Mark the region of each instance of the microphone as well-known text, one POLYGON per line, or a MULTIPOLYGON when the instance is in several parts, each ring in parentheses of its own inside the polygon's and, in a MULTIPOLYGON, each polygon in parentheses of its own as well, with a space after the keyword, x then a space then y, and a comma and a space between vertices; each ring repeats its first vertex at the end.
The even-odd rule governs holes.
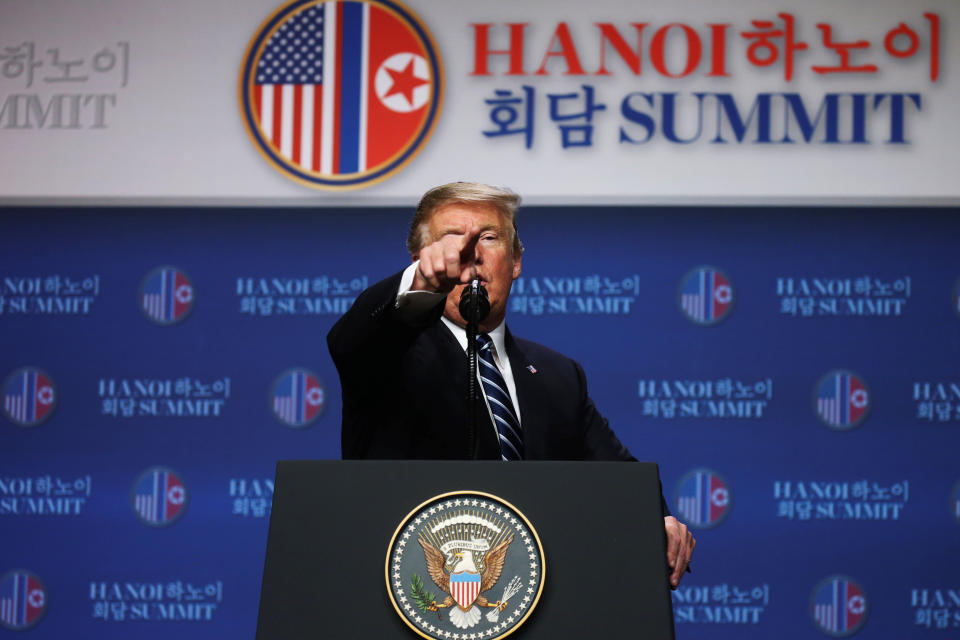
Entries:
POLYGON ((467 349, 468 381, 466 401, 467 452, 467 459, 474 459, 478 458, 476 433, 477 415, 479 408, 479 403, 477 391, 477 365, 476 340, 478 324, 486 318, 490 311, 490 305, 488 293, 481 284, 479 278, 474 278, 463 290, 458 306, 460 314, 467 322, 466 330, 467 334, 467 349))
POLYGON ((482 285, 479 279, 475 278, 465 287, 462 293, 459 304, 459 310, 462 317, 469 323, 478 324, 486 318, 490 311, 490 305, 488 293, 482 285))

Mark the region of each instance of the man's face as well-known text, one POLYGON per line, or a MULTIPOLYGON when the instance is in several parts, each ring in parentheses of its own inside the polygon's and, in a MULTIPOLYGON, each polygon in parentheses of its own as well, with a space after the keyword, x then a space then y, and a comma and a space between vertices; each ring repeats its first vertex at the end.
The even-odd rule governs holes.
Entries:
MULTIPOLYGON (((490 331, 502 322, 505 316, 507 301, 513 281, 521 274, 521 255, 514 255, 508 223, 494 207, 485 205, 460 203, 453 203, 440 207, 430 218, 428 224, 428 242, 435 242, 445 235, 461 233, 473 223, 481 230, 474 253, 474 264, 477 274, 489 294, 491 309, 489 315, 480 325, 480 331, 490 331)), ((446 317, 460 326, 465 326, 466 322, 459 312, 459 302, 465 285, 459 285, 448 294, 444 311, 446 317)))

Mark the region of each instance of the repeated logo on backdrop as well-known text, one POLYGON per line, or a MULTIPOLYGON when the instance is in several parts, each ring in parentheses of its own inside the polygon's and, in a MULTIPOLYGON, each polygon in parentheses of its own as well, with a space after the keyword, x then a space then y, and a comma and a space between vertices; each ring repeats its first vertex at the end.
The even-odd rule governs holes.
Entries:
MULTIPOLYGON (((164 578, 144 579, 140 578, 118 581, 92 580, 86 590, 91 606, 91 618, 105 622, 141 625, 145 622, 164 623, 209 623, 215 621, 215 616, 224 599, 223 580, 189 580, 164 578)), ((139 634, 129 634, 122 636, 118 635, 114 637, 139 637, 139 634)), ((178 626, 178 637, 182 632, 184 626, 178 626)))
POLYGON ((245 126, 262 155, 285 176, 308 186, 333 189, 365 187, 385 179, 405 166, 424 146, 438 118, 442 100, 442 64, 431 36, 415 14, 395 0, 348 1, 328 0, 296 0, 281 7, 263 23, 249 45, 240 73, 240 104, 245 126))
POLYGON ((151 526, 160 527, 167 526, 173 523, 183 515, 187 502, 187 488, 178 474, 164 467, 155 467, 145 471, 135 482, 132 489, 132 503, 134 510, 142 522, 151 526))
POLYGON ((145 277, 140 287, 140 297, 141 309, 148 319, 159 325, 169 325, 179 322, 184 319, 191 310, 195 299, 195 288, 190 278, 182 271, 175 267, 166 266, 156 268, 145 277))
POLYGON ((273 411, 277 418, 287 426, 298 428, 307 426, 314 422, 322 413, 325 403, 325 393, 324 388, 315 374, 304 369, 290 369, 279 376, 274 383, 271 398, 273 411))
POLYGON ((13 372, 6 380, 4 384, 4 412, 7 418, 18 425, 26 427, 35 427, 50 417, 56 406, 57 394, 55 385, 47 374, 34 367, 23 367, 13 372))
POLYGON ((868 604, 865 593, 861 586, 851 579, 843 576, 831 576, 823 581, 814 588, 811 598, 811 613, 815 626, 825 634, 834 637, 847 637, 859 631, 866 621, 868 604))
POLYGON ((693 528, 706 529, 719 525, 728 514, 731 506, 731 497, 727 482, 715 472, 707 469, 697 469, 686 474, 679 482, 677 486, 675 504, 681 519, 693 528))
POLYGON ((701 266, 690 271, 683 279, 680 289, 680 306, 687 317, 696 324, 707 326, 716 324, 725 319, 732 309, 734 300, 733 287, 728 277, 716 268, 709 266, 701 266))
POLYGON ((857 427, 866 419, 870 408, 870 396, 868 388, 860 376, 848 371, 837 370, 827 373, 817 384, 815 394, 816 413, 826 425, 836 430, 845 430, 857 427))
POLYGON ((953 515, 960 524, 960 481, 954 487, 951 493, 950 504, 950 508, 953 515))
POLYGON ((46 589, 37 576, 26 570, 18 569, 6 573, 0 580, 0 626, 11 630, 18 631, 28 629, 39 622, 46 610, 48 598, 46 589))

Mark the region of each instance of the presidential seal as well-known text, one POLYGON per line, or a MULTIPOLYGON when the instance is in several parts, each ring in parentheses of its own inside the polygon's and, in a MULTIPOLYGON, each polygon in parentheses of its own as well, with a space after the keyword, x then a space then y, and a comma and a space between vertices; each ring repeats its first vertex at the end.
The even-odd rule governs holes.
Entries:
POLYGON ((398 614, 419 636, 439 640, 495 640, 509 635, 527 620, 539 600, 544 581, 544 559, 542 547, 533 526, 514 506, 493 495, 472 491, 458 491, 431 498, 411 511, 396 530, 389 546, 386 561, 386 579, 389 596, 398 614))

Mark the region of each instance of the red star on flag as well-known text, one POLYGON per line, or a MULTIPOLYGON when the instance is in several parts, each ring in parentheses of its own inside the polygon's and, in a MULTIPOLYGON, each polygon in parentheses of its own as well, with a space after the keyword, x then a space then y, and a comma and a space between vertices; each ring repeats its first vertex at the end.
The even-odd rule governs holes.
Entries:
POLYGON ((400 93, 403 94, 409 104, 413 105, 413 91, 419 86, 429 83, 429 80, 420 79, 414 75, 414 59, 412 58, 402 71, 386 68, 393 82, 388 92, 382 97, 386 98, 392 95, 400 93))

